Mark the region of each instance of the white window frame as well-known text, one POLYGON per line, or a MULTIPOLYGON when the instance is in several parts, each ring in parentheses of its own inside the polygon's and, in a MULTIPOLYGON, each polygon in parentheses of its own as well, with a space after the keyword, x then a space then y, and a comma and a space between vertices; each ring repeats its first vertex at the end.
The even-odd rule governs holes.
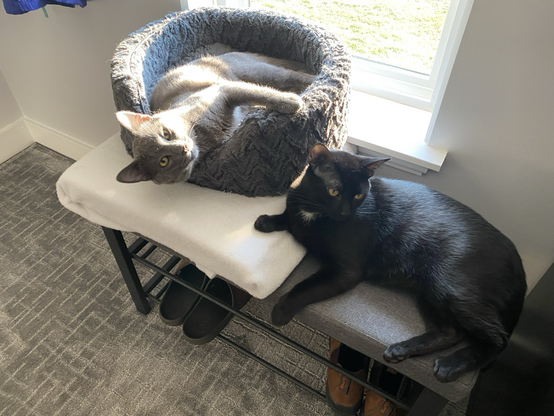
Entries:
POLYGON ((461 39, 473 0, 451 0, 431 72, 429 75, 420 73, 354 56, 353 63, 352 89, 360 91, 429 111, 433 110, 438 101, 439 87, 447 79, 461 39))
MULTIPOLYGON (((444 149, 437 149, 432 147, 432 135, 437 115, 474 0, 451 0, 431 73, 427 75, 353 56, 351 83, 353 92, 350 106, 349 143, 357 147, 357 152, 375 155, 385 155, 393 157, 389 165, 418 175, 425 173, 428 169, 439 171, 448 151, 444 149), (395 118, 401 122, 390 123, 395 118)), ((251 0, 180 0, 182 10, 205 6, 223 6, 249 8, 251 0)))

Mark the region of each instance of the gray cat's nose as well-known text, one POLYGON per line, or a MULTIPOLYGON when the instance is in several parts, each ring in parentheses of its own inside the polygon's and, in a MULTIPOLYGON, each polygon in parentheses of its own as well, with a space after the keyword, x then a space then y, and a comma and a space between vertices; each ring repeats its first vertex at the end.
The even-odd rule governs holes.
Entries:
POLYGON ((193 147, 185 143, 185 144, 182 145, 182 155, 187 155, 185 156, 191 157, 193 151, 193 147))

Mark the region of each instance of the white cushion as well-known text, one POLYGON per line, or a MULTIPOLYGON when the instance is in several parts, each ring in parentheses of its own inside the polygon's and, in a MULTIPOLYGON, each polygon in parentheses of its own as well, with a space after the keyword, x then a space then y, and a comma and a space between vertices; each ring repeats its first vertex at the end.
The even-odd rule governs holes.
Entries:
POLYGON ((258 215, 282 213, 285 207, 285 196, 251 198, 204 188, 188 183, 181 183, 170 185, 157 185, 151 182, 128 184, 118 183, 115 178, 118 172, 132 161, 118 135, 114 136, 87 154, 64 172, 57 183, 58 198, 66 208, 99 225, 123 231, 131 231, 153 240, 174 251, 187 257, 209 276, 220 275, 258 298, 264 298, 273 292, 286 278, 305 255, 305 249, 296 242, 288 232, 262 233, 255 230, 253 225, 258 215))

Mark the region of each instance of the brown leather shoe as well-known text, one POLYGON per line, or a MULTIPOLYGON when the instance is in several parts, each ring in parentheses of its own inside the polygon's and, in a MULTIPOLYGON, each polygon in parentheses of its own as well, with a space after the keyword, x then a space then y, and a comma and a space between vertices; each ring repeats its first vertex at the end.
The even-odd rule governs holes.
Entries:
MULTIPOLYGON (((364 387, 346 377, 334 370, 327 368, 327 379, 326 394, 328 403, 337 413, 347 415, 355 415, 361 407, 363 400, 364 387)), ((330 354, 329 361, 350 372, 357 377, 363 380, 367 379, 368 368, 369 364, 369 358, 341 343, 337 339, 330 338, 330 354)))
POLYGON ((366 394, 362 411, 360 416, 400 416, 400 413, 397 413, 397 409, 395 405, 378 394, 370 390, 366 390, 366 394))

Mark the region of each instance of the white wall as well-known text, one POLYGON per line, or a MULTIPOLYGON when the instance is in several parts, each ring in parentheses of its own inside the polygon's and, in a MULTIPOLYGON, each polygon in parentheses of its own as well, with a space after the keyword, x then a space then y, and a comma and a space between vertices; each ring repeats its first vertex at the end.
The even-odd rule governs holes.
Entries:
POLYGON ((22 113, 2 73, 0 73, 0 130, 11 124, 15 122, 22 117, 22 113))
POLYGON ((23 114, 20 109, 15 98, 10 89, 2 73, 0 71, 0 163, 10 158, 34 142, 23 120, 23 114))
MULTIPOLYGON (((435 127, 432 144, 451 150, 440 173, 430 172, 419 178, 388 167, 381 168, 381 175, 420 181, 448 194, 474 208, 512 239, 522 254, 531 286, 535 283, 554 260, 554 150, 554 76, 554 26, 551 21, 554 14, 554 3, 550 0, 475 0, 474 5, 435 127)), ((0 12, 0 69, 18 102, 23 114, 30 120, 29 128, 46 143, 54 138, 73 140, 75 155, 94 147, 118 131, 109 81, 109 62, 117 43, 129 33, 179 7, 179 0, 92 0, 84 9, 47 6, 50 16, 47 20, 40 11, 21 16, 9 16, 0 12)))
POLYGON ((513 240, 523 258, 530 285, 534 284, 554 261, 554 26, 552 22, 554 3, 550 0, 475 0, 474 4, 442 104, 431 140, 432 144, 450 150, 440 173, 429 172, 419 179, 390 168, 379 173, 405 179, 417 180, 454 197, 472 207, 513 240))
POLYGON ((161 18, 170 12, 180 10, 180 0, 92 0, 83 8, 69 8, 57 6, 46 6, 49 15, 46 19, 41 10, 15 16, 0 10, 0 70, 14 94, 34 136, 47 145, 61 145, 66 141, 70 141, 68 152, 71 156, 78 157, 120 130, 114 115, 114 108, 110 82, 110 61, 117 43, 129 34, 151 21, 161 18))

